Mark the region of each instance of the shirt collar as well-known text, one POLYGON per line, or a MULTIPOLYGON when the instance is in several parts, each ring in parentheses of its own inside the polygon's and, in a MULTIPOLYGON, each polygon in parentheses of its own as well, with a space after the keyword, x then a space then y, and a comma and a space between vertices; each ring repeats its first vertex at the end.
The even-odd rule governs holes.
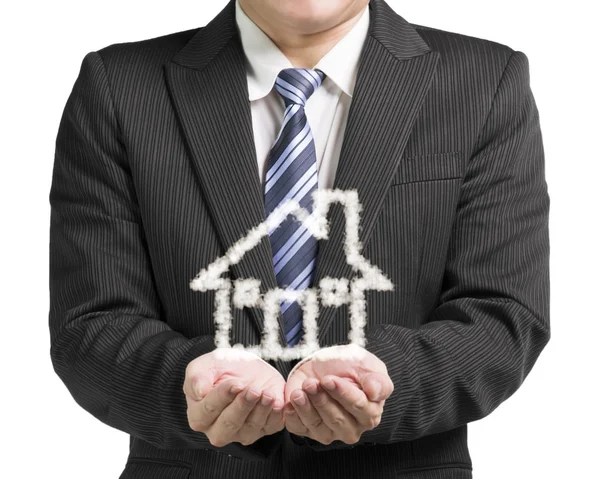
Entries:
MULTIPOLYGON (((249 97, 250 101, 256 100, 265 96, 270 92, 280 71, 285 68, 294 68, 290 61, 264 32, 248 17, 239 5, 239 0, 235 1, 235 17, 243 48, 248 61, 246 66, 249 97)), ((367 5, 357 23, 319 61, 313 68, 322 70, 343 92, 352 97, 355 84, 361 50, 367 35, 369 24, 369 9, 367 5)))

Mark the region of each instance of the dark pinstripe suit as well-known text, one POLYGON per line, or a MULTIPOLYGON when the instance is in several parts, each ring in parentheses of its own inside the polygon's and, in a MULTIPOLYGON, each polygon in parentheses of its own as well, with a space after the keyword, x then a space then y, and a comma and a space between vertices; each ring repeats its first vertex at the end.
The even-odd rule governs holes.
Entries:
MULTIPOLYGON (((395 386, 378 427, 364 434, 358 445, 308 443, 283 431, 246 447, 237 443, 218 449, 188 426, 182 384, 187 363, 212 349, 214 292, 200 294, 189 289, 189 280, 264 218, 262 187, 258 178, 242 47, 235 26, 233 0, 205 27, 138 42, 117 44, 86 54, 60 123, 50 197, 50 308, 51 356, 54 368, 78 403, 101 421, 131 435, 130 456, 122 478, 193 478, 366 477, 427 479, 472 477, 466 423, 485 417, 517 390, 550 338, 548 198, 538 114, 529 85, 527 56, 497 43, 409 24, 381 0, 370 1, 371 26, 362 54, 334 187, 358 190, 363 207, 361 230, 362 254, 394 281, 394 292, 367 291, 368 349, 385 361, 395 386)), ((330 214, 331 238, 320 245, 314 284, 323 276, 353 277, 342 250, 343 213, 336 205, 330 214)), ((259 277, 262 291, 276 286, 268 237, 230 270, 231 277, 259 277)), ((348 329, 346 306, 321 309, 320 346, 345 343, 348 329)), ((235 309, 232 342, 259 343, 262 320, 261 309, 235 309)), ((277 361, 272 363, 286 377, 293 364, 277 361)))

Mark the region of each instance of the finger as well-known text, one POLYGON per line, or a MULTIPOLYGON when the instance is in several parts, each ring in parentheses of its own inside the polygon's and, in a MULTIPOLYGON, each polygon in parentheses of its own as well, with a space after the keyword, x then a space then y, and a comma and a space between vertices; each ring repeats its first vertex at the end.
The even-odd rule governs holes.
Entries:
POLYGON ((229 405, 223 409, 221 413, 211 426, 210 431, 214 436, 229 442, 233 441, 236 436, 237 432, 241 429, 250 413, 254 408, 260 397, 260 392, 256 390, 256 386, 250 386, 241 391, 229 405))
POLYGON ((235 399, 239 391, 243 390, 243 384, 237 379, 230 379, 219 384, 209 391, 203 399, 195 403, 188 402, 188 420, 192 428, 197 431, 206 431, 235 399))
POLYGON ((359 379, 361 387, 371 401, 380 401, 385 400, 390 396, 393 391, 394 387, 393 383, 387 374, 373 372, 366 374, 359 379))
POLYGON ((196 401, 200 401, 211 389, 212 391, 216 378, 216 371, 213 369, 207 369, 200 374, 186 376, 184 383, 183 390, 185 395, 196 401))
POLYGON ((264 427, 265 435, 270 435, 282 430, 284 427, 283 406, 279 404, 275 400, 272 410, 267 419, 266 423, 264 427))
MULTIPOLYGON (((292 392, 291 397, 292 403, 300 420, 309 431, 309 436, 324 444, 329 444, 333 439, 334 434, 317 410, 310 401, 305 391, 301 389, 292 392)), ((306 381, 317 381, 312 378, 306 381)))
POLYGON ((248 415, 242 427, 239 432, 239 441, 244 445, 251 444, 257 440, 265 434, 264 427, 269 416, 272 410, 272 406, 274 398, 268 395, 267 396, 264 391, 262 395, 258 400, 254 407, 248 415))
POLYGON ((256 404, 254 408, 248 416, 246 420, 246 424, 251 423, 251 425, 261 428, 265 426, 267 420, 272 410, 274 399, 274 397, 263 391, 263 393, 256 404))
POLYGON ((332 398, 342 407, 362 426, 366 428, 371 429, 379 423, 384 401, 373 402, 369 400, 365 392, 355 385, 339 378, 335 376, 325 376, 321 383, 323 387, 332 398))
POLYGON ((263 427, 265 435, 269 435, 274 433, 283 429, 284 426, 283 421, 283 414, 284 398, 282 394, 282 389, 280 385, 275 385, 263 390, 263 396, 262 401, 265 396, 273 399, 271 403, 271 409, 268 415, 267 415, 265 423, 263 427))
POLYGON ((289 402, 283 409, 284 421, 285 427, 289 432, 297 435, 304 436, 312 437, 308 428, 304 425, 296 411, 295 407, 289 402))
POLYGON ((315 381, 308 379, 303 384, 303 389, 308 393, 308 397, 313 407, 321 418, 326 426, 333 432, 334 437, 348 443, 353 443, 358 441, 364 429, 357 421, 357 419, 352 415, 339 403, 332 397, 315 381))
POLYGON ((306 373, 299 369, 292 375, 288 377, 285 386, 284 397, 285 403, 289 403, 291 393, 297 389, 301 389, 301 386, 303 382, 307 377, 306 373))

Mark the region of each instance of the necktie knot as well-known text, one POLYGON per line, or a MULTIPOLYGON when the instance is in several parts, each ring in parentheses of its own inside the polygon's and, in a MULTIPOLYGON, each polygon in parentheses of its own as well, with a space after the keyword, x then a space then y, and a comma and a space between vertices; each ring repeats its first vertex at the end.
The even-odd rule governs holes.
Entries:
POLYGON ((275 88, 283 98, 286 107, 292 104, 297 104, 304 106, 309 97, 312 95, 325 78, 325 73, 317 69, 295 68, 287 68, 280 71, 275 81, 275 88))

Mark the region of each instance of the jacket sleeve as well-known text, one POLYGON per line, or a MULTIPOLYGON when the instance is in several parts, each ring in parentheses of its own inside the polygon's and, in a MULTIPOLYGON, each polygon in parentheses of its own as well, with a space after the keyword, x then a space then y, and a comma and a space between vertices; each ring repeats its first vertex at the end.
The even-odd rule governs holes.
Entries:
MULTIPOLYGON (((396 389, 385 403, 381 422, 376 428, 363 434, 358 444, 389 443, 414 439, 452 429, 487 416, 519 388, 550 338, 549 304, 550 298, 549 271, 549 198, 544 170, 544 156, 538 113, 530 88, 528 60, 522 52, 513 52, 505 68, 488 115, 468 164, 450 240, 439 302, 426 323, 415 329, 389 324, 376 325, 367 332, 367 349, 384 361, 396 389)), ((349 447, 337 440, 328 447, 308 439, 310 447, 322 450, 349 447)))
POLYGON ((261 459, 273 451, 274 437, 264 437, 249 447, 236 443, 220 448, 211 445, 205 434, 191 430, 187 421, 187 408, 183 387, 186 366, 193 359, 216 348, 212 336, 187 337, 171 329, 162 318, 160 297, 156 287, 132 177, 128 168, 126 148, 115 111, 102 58, 98 52, 90 52, 83 59, 80 70, 64 109, 58 130, 50 194, 50 298, 49 325, 51 341, 50 354, 54 369, 78 404, 102 422, 160 448, 196 448, 211 449, 247 459, 261 459))

